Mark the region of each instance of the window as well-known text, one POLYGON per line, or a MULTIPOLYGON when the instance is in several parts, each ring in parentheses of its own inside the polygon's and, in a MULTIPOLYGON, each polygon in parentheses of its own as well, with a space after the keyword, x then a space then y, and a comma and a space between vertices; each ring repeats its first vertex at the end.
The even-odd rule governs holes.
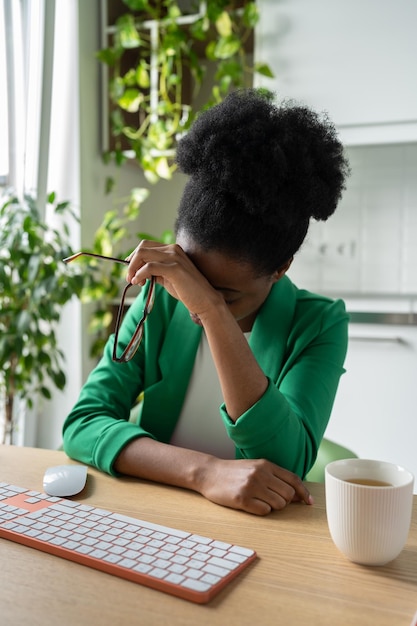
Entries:
POLYGON ((48 116, 50 112, 49 108, 41 105, 43 95, 49 83, 45 82, 45 66, 48 60, 46 54, 48 39, 44 26, 45 20, 51 13, 53 22, 53 11, 46 14, 44 0, 21 0, 15 3, 8 0, 0 0, 0 83, 2 87, 2 96, 0 102, 0 178, 1 184, 12 186, 18 193, 31 192, 39 185, 39 158, 42 136, 39 121, 43 115, 48 116))
MULTIPOLYGON (((6 185, 8 181, 9 165, 9 157, 8 153, 9 149, 8 126, 8 121, 7 98, 2 95, 0 98, 0 186, 6 185)), ((3 6, 1 6, 0 15, 0 82, 2 94, 6 94, 7 87, 6 64, 6 53, 5 32, 4 15, 3 6)))

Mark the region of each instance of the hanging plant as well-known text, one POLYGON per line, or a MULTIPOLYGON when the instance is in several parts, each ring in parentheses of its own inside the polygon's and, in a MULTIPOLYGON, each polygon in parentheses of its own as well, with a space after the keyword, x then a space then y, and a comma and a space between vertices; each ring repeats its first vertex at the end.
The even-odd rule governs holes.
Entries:
MULTIPOLYGON (((191 3, 178 0, 151 1, 145 0, 122 0, 130 11, 124 12, 107 29, 108 46, 98 52, 97 57, 108 69, 108 96, 110 104, 109 122, 111 141, 104 158, 120 165, 129 157, 138 162, 149 182, 156 183, 160 178, 170 179, 175 169, 175 150, 177 141, 188 129, 199 112, 219 102, 233 89, 252 86, 254 73, 272 76, 270 68, 264 63, 251 63, 253 47, 254 28, 259 18, 258 7, 254 1, 212 0, 191 3), (207 100, 196 109, 196 96, 206 80, 212 81, 207 100)), ((113 180, 108 178, 107 191, 111 191, 113 180)))

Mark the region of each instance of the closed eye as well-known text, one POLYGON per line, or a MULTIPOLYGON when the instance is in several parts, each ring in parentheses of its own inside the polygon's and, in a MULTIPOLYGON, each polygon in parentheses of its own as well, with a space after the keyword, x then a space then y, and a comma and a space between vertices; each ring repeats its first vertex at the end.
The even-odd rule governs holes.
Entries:
POLYGON ((223 290, 219 290, 219 291, 223 296, 224 300, 227 305, 230 305, 238 301, 242 296, 243 295, 239 292, 235 292, 231 293, 230 291, 226 292, 223 290))

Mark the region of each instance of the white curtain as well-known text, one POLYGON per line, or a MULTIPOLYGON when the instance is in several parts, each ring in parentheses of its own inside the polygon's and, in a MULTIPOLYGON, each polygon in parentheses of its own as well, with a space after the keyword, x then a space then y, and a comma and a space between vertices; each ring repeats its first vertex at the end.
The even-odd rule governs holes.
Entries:
MULTIPOLYGON (((78 24, 78 0, 0 0, 5 26, 9 155, 9 171, 8 182, 18 193, 33 192, 38 197, 40 210, 44 210, 44 198, 53 190, 60 201, 70 201, 75 209, 80 206, 79 145, 79 107, 78 24)), ((52 400, 39 407, 36 415, 28 415, 18 426, 15 443, 50 448, 60 446, 62 422, 78 394, 81 382, 80 363, 81 316, 79 303, 74 300, 64 309, 59 334, 60 344, 66 356, 67 385, 64 393, 56 392, 52 400)), ((80 232, 73 228, 73 246, 79 246, 80 232)), ((54 219, 52 215, 45 215, 47 223, 54 219)))

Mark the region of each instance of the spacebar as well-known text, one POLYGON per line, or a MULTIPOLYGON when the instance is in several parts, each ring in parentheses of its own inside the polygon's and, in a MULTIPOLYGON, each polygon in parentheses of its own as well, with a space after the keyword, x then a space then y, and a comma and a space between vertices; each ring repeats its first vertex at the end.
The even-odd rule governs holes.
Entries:
POLYGON ((181 538, 185 538, 190 537, 191 533, 169 527, 167 527, 157 524, 123 515, 122 514, 112 513, 111 518, 119 521, 124 522, 142 527, 159 532, 175 536, 181 538))

